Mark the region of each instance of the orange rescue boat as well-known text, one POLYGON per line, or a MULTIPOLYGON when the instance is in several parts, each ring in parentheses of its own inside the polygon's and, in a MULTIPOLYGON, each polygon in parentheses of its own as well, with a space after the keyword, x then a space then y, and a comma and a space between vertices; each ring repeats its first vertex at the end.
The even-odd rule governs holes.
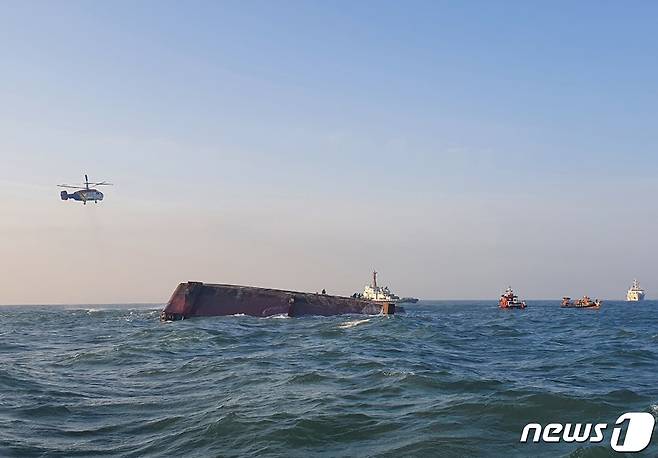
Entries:
POLYGON ((517 295, 515 295, 511 287, 508 287, 503 295, 502 294, 499 300, 499 308, 514 308, 523 309, 527 307, 525 301, 519 300, 517 295))

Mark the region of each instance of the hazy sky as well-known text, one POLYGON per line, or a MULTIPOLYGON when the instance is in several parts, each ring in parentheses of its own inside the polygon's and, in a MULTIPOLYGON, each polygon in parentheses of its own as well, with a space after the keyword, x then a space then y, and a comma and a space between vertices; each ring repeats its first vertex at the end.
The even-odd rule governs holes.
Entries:
POLYGON ((276 1, 190 2, 1 1, 0 12, 0 304, 63 303, 165 302, 179 281, 194 280, 349 294, 361 290, 377 267, 381 281, 400 294, 432 298, 496 298, 509 283, 527 298, 556 298, 566 294, 621 298, 635 276, 654 298, 658 296, 658 182, 658 2, 493 2, 276 1), (86 171, 92 180, 110 180, 117 185, 103 190, 107 198, 99 205, 59 200, 58 182, 79 182, 86 171))

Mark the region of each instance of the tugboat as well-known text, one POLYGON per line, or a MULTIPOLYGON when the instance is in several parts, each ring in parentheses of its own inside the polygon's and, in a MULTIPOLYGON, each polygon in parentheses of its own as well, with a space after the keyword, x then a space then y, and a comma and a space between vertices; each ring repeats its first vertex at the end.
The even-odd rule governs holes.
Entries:
POLYGON ((594 308, 598 309, 602 303, 598 298, 593 301, 588 297, 590 296, 585 296, 581 299, 579 299, 572 301, 570 297, 564 296, 560 307, 567 308, 594 308))
POLYGON ((641 288, 637 279, 635 279, 632 285, 627 292, 627 296, 626 301, 640 301, 644 300, 645 296, 645 291, 641 288))
MULTIPOLYGON (((366 285, 362 293, 355 293, 350 297, 357 299, 380 303, 385 303, 402 304, 409 303, 414 304, 418 302, 418 299, 413 297, 405 297, 401 298, 390 290, 388 286, 380 286, 377 282, 377 276, 378 272, 373 271, 372 282, 370 285, 366 285)), ((398 311, 405 311, 401 306, 398 307, 398 311)))
POLYGON ((374 271, 373 272, 372 284, 364 286, 363 293, 359 294, 357 293, 352 296, 356 298, 376 302, 397 302, 400 300, 399 296, 393 294, 387 286, 382 287, 377 284, 377 276, 378 272, 374 271))
POLYGON ((526 302, 518 300, 518 296, 514 294, 514 293, 511 287, 508 287, 503 295, 502 294, 499 300, 499 308, 515 308, 522 309, 526 308, 526 302))

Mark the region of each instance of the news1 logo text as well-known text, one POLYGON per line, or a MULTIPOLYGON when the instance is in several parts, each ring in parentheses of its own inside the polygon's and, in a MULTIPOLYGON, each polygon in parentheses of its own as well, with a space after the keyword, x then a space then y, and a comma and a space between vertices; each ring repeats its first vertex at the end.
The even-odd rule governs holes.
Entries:
MULTIPOLYGON (((557 443, 561 442, 570 443, 599 443, 603 442, 609 429, 607 423, 551 423, 543 426, 537 423, 528 423, 523 430, 520 439, 520 443, 533 442, 557 443)), ((655 424, 655 418, 651 413, 641 412, 628 412, 618 417, 612 430, 610 445, 615 452, 640 452, 650 444, 655 424)))

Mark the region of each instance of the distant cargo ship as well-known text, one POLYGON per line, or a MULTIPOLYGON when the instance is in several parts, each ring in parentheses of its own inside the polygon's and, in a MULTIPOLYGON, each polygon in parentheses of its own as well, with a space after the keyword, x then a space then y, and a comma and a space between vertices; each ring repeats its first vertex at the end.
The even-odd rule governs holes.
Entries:
POLYGON ((645 296, 645 291, 641 288, 637 279, 636 278, 633 282, 632 286, 628 289, 626 299, 628 301, 640 301, 644 300, 645 296))

